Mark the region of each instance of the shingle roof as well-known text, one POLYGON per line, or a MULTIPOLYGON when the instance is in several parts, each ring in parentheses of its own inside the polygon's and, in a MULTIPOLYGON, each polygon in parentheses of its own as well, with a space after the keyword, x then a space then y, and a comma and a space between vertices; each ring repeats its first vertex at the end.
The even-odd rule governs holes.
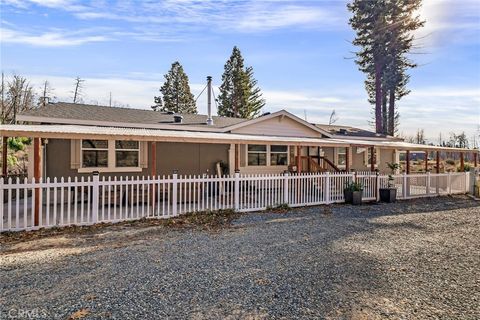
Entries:
POLYGON ((374 132, 358 128, 347 126, 335 125, 315 124, 315 126, 328 132, 332 134, 340 136, 353 137, 360 137, 383 138, 393 138, 382 134, 378 134, 374 132))
MULTIPOLYGON (((157 125, 159 124, 179 126, 206 126, 207 115, 193 114, 179 114, 183 116, 183 123, 174 123, 174 115, 151 110, 127 108, 102 106, 83 104, 77 104, 62 102, 48 104, 45 106, 30 110, 21 113, 19 119, 23 116, 37 117, 59 119, 67 119, 89 121, 101 121, 110 123, 114 122, 123 123, 132 123, 149 125, 157 125)), ((236 124, 248 120, 244 119, 223 117, 213 116, 214 123, 212 127, 221 128, 236 124)))

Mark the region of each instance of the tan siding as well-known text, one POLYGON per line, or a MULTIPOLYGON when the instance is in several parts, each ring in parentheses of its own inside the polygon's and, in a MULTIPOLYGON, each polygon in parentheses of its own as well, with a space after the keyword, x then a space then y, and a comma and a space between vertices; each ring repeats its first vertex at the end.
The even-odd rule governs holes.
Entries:
POLYGON ((302 124, 287 117, 278 116, 274 118, 263 121, 240 128, 232 131, 234 133, 262 135, 284 136, 295 137, 308 137, 317 138, 322 137, 320 133, 302 124))
MULTIPOLYGON (((196 175, 206 173, 215 174, 215 162, 222 161, 228 164, 228 150, 231 145, 211 144, 177 143, 157 143, 157 174, 162 175, 171 175, 176 168, 179 174, 185 175, 196 175)), ((55 177, 63 177, 88 176, 92 173, 80 173, 75 169, 71 169, 70 164, 70 140, 58 139, 50 139, 47 148, 47 176, 52 178, 55 177)), ((148 168, 144 168, 141 172, 130 172, 102 173, 101 176, 145 176, 150 175, 151 161, 151 157, 148 158, 148 168)), ((150 148, 150 142, 147 147, 150 148)))

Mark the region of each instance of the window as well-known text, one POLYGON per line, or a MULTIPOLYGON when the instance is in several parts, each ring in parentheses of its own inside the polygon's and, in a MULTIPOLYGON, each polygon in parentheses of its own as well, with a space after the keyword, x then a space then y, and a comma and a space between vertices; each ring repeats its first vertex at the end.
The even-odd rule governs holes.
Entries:
MULTIPOLYGON (((365 162, 369 167, 371 164, 371 158, 372 160, 371 152, 371 148, 367 148, 366 155, 367 158, 365 162)), ((373 158, 374 156, 374 162, 375 166, 377 166, 379 161, 377 154, 377 150, 375 147, 374 150, 373 158)))
POLYGON ((81 141, 81 167, 78 171, 85 172, 90 172, 99 169, 104 172, 123 171, 134 171, 141 170, 140 165, 140 141, 106 140, 88 140, 86 139, 81 141))
POLYGON ((270 164, 273 166, 278 166, 276 165, 284 166, 288 165, 288 148, 287 146, 277 145, 272 145, 270 149, 270 164))
POLYGON ((115 167, 139 167, 139 141, 127 141, 115 140, 115 167))
POLYGON ((87 168, 93 168, 108 167, 108 140, 82 140, 82 167, 87 168))
POLYGON ((267 146, 265 145, 248 145, 248 165, 251 166, 266 166, 267 164, 267 146))
POLYGON ((344 147, 341 147, 337 148, 337 166, 341 167, 345 167, 346 166, 347 154, 346 156, 347 149, 344 147))

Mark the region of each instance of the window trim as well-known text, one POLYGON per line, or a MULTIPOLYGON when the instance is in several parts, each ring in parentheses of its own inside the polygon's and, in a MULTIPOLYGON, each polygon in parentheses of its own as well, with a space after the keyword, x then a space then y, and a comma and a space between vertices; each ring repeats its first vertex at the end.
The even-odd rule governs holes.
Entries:
POLYGON ((343 154, 345 155, 345 159, 346 161, 350 159, 349 158, 347 155, 348 152, 347 147, 336 147, 335 150, 335 162, 336 166, 340 169, 345 169, 346 167, 346 163, 344 164, 339 164, 339 157, 342 153, 343 154), (341 153, 339 151, 342 148, 346 151, 341 153))
MULTIPOLYGON (((90 148, 83 148, 83 140, 92 140, 90 139, 80 139, 80 167, 77 169, 79 173, 91 173, 95 171, 108 173, 109 172, 140 172, 144 169, 141 166, 141 151, 142 146, 141 141, 137 141, 138 143, 138 149, 119 149, 117 150, 130 151, 138 151, 138 158, 139 156, 138 166, 134 167, 116 167, 116 151, 117 151, 115 143, 118 139, 96 139, 99 140, 106 140, 108 143, 108 167, 83 167, 83 150, 94 150, 90 148)), ((104 149, 96 149, 99 150, 106 150, 104 149)))

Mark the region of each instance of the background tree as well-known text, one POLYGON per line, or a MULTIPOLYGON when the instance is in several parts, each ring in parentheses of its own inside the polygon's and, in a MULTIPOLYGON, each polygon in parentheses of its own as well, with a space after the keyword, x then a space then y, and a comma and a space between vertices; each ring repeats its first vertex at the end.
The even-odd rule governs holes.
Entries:
POLYGON ((229 59, 224 66, 224 72, 222 76, 222 83, 220 87, 220 94, 218 98, 219 103, 218 110, 218 115, 223 116, 251 119, 260 114, 261 110, 265 104, 260 88, 257 85, 257 81, 253 75, 253 67, 244 67, 244 60, 239 49, 235 46, 229 59))
POLYGON ((189 80, 180 63, 177 61, 172 64, 171 68, 165 76, 165 82, 160 90, 163 96, 163 106, 159 97, 154 97, 154 102, 160 111, 172 111, 176 113, 184 113, 197 114, 196 104, 193 95, 190 90, 189 80))
POLYGON ((45 80, 42 85, 41 92, 41 94, 38 100, 38 106, 44 106, 50 102, 54 97, 52 95, 53 90, 48 80, 45 80))
POLYGON ((365 84, 370 103, 374 104, 375 129, 377 133, 395 135, 399 117, 395 102, 410 92, 406 87, 410 77, 405 73, 409 68, 417 67, 407 56, 413 47, 414 37, 412 32, 424 25, 416 13, 421 5, 421 0, 355 0, 346 6, 354 14, 349 22, 352 27, 356 32, 356 37, 353 44, 361 48, 356 54, 356 61, 361 71, 367 74, 367 78, 365 84))
POLYGON ((5 77, 3 72, 1 81, 0 90, 1 123, 4 124, 15 123, 17 114, 22 111, 31 109, 35 107, 35 96, 33 88, 30 83, 26 78, 19 75, 14 75, 9 79, 5 77))
POLYGON ((75 86, 73 93, 73 103, 76 103, 81 102, 81 98, 83 93, 83 83, 86 81, 77 76, 75 79, 74 87, 75 86))

